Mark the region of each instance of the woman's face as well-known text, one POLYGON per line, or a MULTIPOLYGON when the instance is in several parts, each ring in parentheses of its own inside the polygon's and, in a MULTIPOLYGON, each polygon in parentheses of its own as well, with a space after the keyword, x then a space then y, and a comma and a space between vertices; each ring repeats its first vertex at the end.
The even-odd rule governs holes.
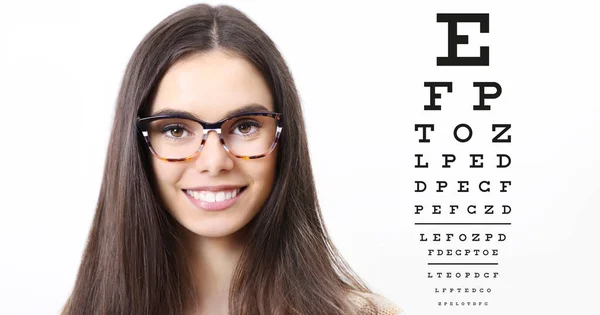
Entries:
MULTIPOLYGON (((264 204, 269 195, 274 181, 277 149, 262 159, 245 160, 234 157, 223 148, 216 132, 211 131, 199 155, 192 160, 177 162, 166 162, 152 155, 152 165, 161 197, 172 216, 184 227, 197 235, 209 237, 220 237, 230 235, 241 229, 254 217, 264 204), (225 204, 226 209, 210 210, 216 204, 211 202, 232 196, 235 187, 246 187, 241 193, 237 194, 233 203, 225 204)), ((185 111, 206 122, 216 122, 227 117, 230 112, 240 109, 250 104, 258 104, 264 106, 266 111, 274 111, 273 100, 267 84, 258 70, 246 60, 217 50, 191 56, 177 62, 166 73, 159 84, 156 96, 151 107, 151 115, 166 109, 185 111)))

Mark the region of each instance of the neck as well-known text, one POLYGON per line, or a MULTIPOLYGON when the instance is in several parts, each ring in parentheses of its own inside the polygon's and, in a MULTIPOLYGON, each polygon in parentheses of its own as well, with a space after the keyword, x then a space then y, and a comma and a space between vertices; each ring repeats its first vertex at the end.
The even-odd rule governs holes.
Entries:
POLYGON ((231 235, 220 237, 206 237, 200 236, 188 231, 186 237, 186 244, 188 256, 188 260, 194 281, 194 285, 196 290, 196 300, 191 306, 195 309, 197 314, 228 314, 228 304, 230 283, 244 245, 243 229, 231 235))

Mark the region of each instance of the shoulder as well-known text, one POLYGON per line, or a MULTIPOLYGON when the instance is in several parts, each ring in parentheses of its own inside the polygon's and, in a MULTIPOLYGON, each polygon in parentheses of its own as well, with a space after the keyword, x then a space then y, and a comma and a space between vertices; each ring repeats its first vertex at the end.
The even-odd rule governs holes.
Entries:
POLYGON ((357 315, 405 315, 403 310, 388 299, 381 295, 374 293, 368 293, 357 291, 352 291, 349 296, 349 300, 355 305, 356 305, 357 315))

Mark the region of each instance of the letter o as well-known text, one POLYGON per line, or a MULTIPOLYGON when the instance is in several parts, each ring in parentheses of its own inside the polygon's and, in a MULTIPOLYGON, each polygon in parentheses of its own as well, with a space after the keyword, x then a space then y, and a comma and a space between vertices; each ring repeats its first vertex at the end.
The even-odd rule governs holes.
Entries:
POLYGON ((467 142, 471 139, 473 132, 470 126, 466 124, 462 123, 458 125, 457 125, 454 130, 454 136, 457 141, 462 142, 462 143, 467 142), (465 127, 466 127, 468 131, 468 134, 467 138, 463 139, 459 138, 458 135, 458 129, 465 127))

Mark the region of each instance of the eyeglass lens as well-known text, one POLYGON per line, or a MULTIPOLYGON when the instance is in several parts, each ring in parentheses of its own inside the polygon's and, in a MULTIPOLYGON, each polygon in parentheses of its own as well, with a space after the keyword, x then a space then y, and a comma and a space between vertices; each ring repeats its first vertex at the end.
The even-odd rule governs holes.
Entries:
MULTIPOLYGON (((235 155, 244 156, 251 156, 265 154, 274 143, 277 129, 277 120, 273 117, 257 115, 249 115, 231 118, 224 123, 221 128, 222 137, 226 147, 235 155)), ((192 120, 181 118, 164 118, 152 121, 148 125, 148 139, 156 154, 164 158, 171 158, 175 159, 184 158, 193 155, 201 146, 203 135, 203 128, 201 124, 192 120)))

